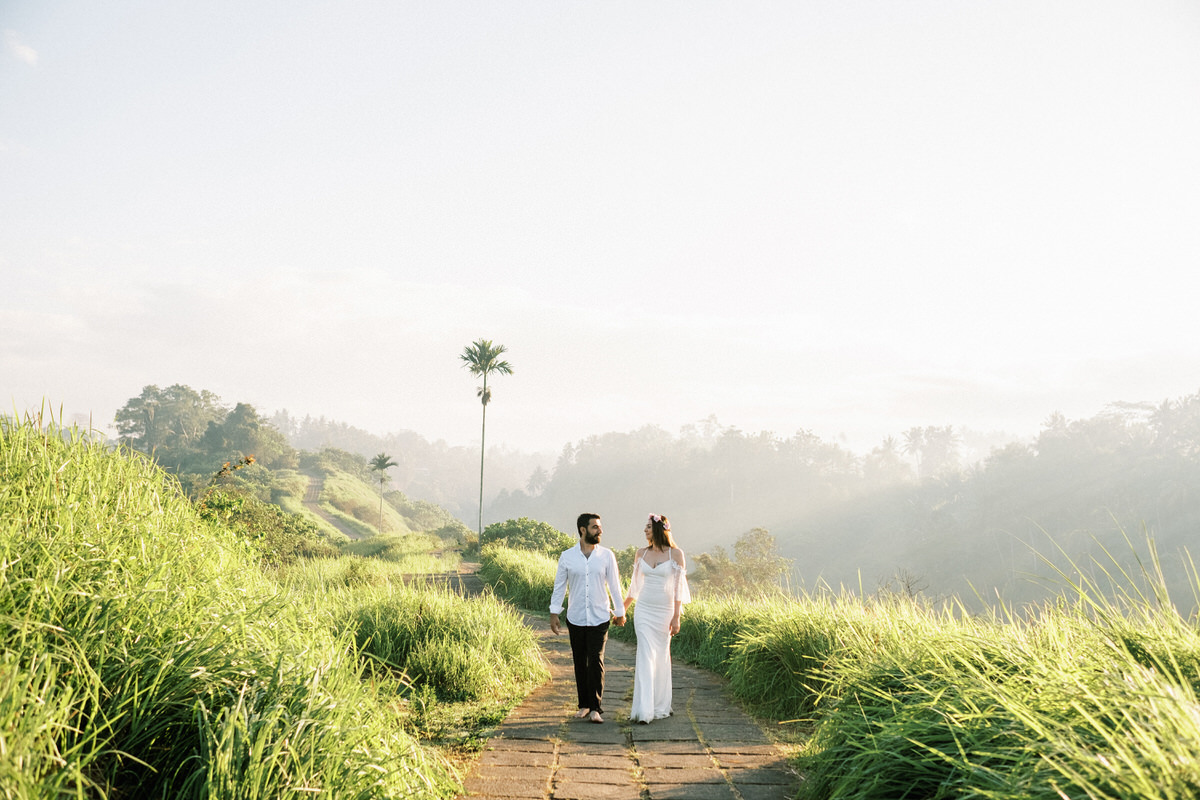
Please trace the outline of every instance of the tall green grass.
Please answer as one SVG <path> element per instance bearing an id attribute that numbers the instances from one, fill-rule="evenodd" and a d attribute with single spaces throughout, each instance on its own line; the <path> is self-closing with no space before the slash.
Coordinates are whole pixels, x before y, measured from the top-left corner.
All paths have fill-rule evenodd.
<path id="1" fill-rule="evenodd" d="M 342 547 L 342 552 L 393 563 L 398 571 L 409 574 L 450 572 L 456 570 L 462 561 L 462 553 L 431 532 L 400 535 L 392 534 L 375 535 L 361 540 L 349 542 Z"/>
<path id="2" fill-rule="evenodd" d="M 498 596 L 511 603 L 518 608 L 548 613 L 558 561 L 540 553 L 509 548 L 500 543 L 489 543 L 481 548 L 480 557 L 479 577 Z"/>
<path id="3" fill-rule="evenodd" d="M 514 702 L 549 676 L 534 637 L 513 608 L 491 595 L 467 599 L 448 589 L 404 583 L 404 574 L 398 564 L 363 558 L 303 562 L 289 567 L 281 579 L 304 595 L 316 598 L 329 611 L 334 628 L 349 632 L 369 666 L 402 674 L 404 682 L 433 691 L 437 699 L 453 702 L 472 701 L 494 698 Z"/>
<path id="4" fill-rule="evenodd" d="M 7 797 L 207 797 L 450 797 L 458 787 L 444 764 L 399 727 L 387 703 L 364 683 L 352 631 L 338 632 L 326 612 L 283 591 L 259 571 L 254 553 L 231 533 L 202 521 L 174 481 L 141 456 L 111 451 L 76 432 L 65 433 L 28 419 L 0 421 L 0 616 L 3 622 L 3 648 L 0 652 L 0 795 Z"/>

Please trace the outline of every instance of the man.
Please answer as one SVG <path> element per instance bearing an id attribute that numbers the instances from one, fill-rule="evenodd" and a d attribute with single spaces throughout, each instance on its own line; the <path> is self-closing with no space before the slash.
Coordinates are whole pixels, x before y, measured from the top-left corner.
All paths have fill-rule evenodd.
<path id="1" fill-rule="evenodd" d="M 603 723 L 601 702 L 604 676 L 604 652 L 610 620 L 621 626 L 625 625 L 624 606 L 616 558 L 611 550 L 600 545 L 602 527 L 599 515 L 584 512 L 577 518 L 578 545 L 563 552 L 559 559 L 550 606 L 550 627 L 554 634 L 560 634 L 560 616 L 564 605 L 564 596 L 569 594 L 570 600 L 566 622 L 571 645 L 578 696 L 578 710 L 574 717 L 580 719 L 587 717 L 594 723 Z M 621 615 L 614 618 L 611 613 L 614 606 L 622 609 Z"/>

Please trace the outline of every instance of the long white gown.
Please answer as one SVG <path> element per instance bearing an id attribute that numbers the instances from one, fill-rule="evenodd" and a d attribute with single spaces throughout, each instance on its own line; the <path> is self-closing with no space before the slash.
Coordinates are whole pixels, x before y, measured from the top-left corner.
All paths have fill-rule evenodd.
<path id="1" fill-rule="evenodd" d="M 685 570 L 670 557 L 651 568 L 642 557 L 635 566 L 628 595 L 637 601 L 634 611 L 634 628 L 637 639 L 633 695 L 630 717 L 633 721 L 648 722 L 670 716 L 672 712 L 672 683 L 669 628 L 676 600 L 686 603 L 691 600 Z"/>

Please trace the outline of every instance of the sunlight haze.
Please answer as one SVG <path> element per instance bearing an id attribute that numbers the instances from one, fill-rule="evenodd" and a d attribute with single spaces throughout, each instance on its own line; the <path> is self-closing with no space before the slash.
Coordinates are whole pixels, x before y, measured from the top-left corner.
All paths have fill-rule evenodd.
<path id="1" fill-rule="evenodd" d="M 454 444 L 479 443 L 479 399 L 457 355 L 478 337 L 505 345 L 515 373 L 489 382 L 488 445 L 547 453 L 594 434 L 657 425 L 670 432 L 713 415 L 724 425 L 787 436 L 803 429 L 861 453 L 915 425 L 946 425 L 1028 439 L 1052 412 L 1089 417 L 1115 401 L 1156 403 L 1200 390 L 1200 347 L 1194 306 L 1200 287 L 1200 4 L 1192 2 L 441 2 L 6 3 L 0 7 L 0 401 L 19 412 L 46 404 L 111 431 L 114 412 L 146 385 L 186 384 L 259 409 L 325 417 L 377 433 L 406 430 Z"/>

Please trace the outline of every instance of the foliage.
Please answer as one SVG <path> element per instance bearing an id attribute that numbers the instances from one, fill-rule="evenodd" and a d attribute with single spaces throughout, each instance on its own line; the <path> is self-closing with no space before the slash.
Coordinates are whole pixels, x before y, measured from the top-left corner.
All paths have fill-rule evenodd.
<path id="1" fill-rule="evenodd" d="M 360 455 L 332 447 L 324 447 L 315 452 L 302 452 L 300 458 L 300 468 L 320 472 L 327 475 L 339 472 L 345 473 L 365 482 L 372 482 L 376 479 L 371 472 L 367 459 Z"/>
<path id="2" fill-rule="evenodd" d="M 296 466 L 296 453 L 283 436 L 260 417 L 252 406 L 240 402 L 231 411 L 220 405 L 220 397 L 206 390 L 198 392 L 185 385 L 177 384 L 162 390 L 153 385 L 146 386 L 138 397 L 132 398 L 116 413 L 115 421 L 121 443 L 135 450 L 151 455 L 161 466 L 177 474 L 196 473 L 211 474 L 213 467 L 221 463 L 252 455 L 265 467 L 290 468 Z"/>
<path id="3" fill-rule="evenodd" d="M 549 609 L 557 566 L 557 560 L 544 555 L 526 550 L 513 550 L 496 541 L 481 548 L 479 577 L 497 595 L 519 608 L 543 612 Z"/>
<path id="4" fill-rule="evenodd" d="M 76 432 L 43 431 L 39 420 L 0 422 L 0 614 L 5 621 L 0 667 L 0 793 L 10 797 L 128 797 L 219 798 L 303 796 L 320 793 L 349 798 L 456 795 L 457 788 L 441 762 L 396 725 L 386 700 L 361 681 L 352 638 L 336 629 L 326 607 L 282 590 L 257 569 L 257 554 L 234 532 L 201 518 L 175 481 L 144 457 L 87 441 Z"/>
<path id="5" fill-rule="evenodd" d="M 461 554 L 456 550 L 446 548 L 445 540 L 432 533 L 411 533 L 406 535 L 382 534 L 346 543 L 341 549 L 343 553 L 393 563 L 403 573 L 433 573 L 455 571 L 461 562 Z"/>
<path id="6" fill-rule="evenodd" d="M 575 545 L 578 539 L 567 534 L 546 523 L 522 517 L 488 525 L 480 537 L 481 547 L 493 542 L 499 542 L 512 549 L 533 551 L 557 560 L 559 554 Z"/>
<path id="7" fill-rule="evenodd" d="M 279 564 L 289 562 L 301 557 L 336 556 L 339 549 L 322 537 L 316 526 L 303 515 L 285 512 L 280 508 L 234 490 L 213 488 L 198 507 L 200 518 L 215 522 L 245 537 L 254 547 L 264 564 Z"/>
<path id="8" fill-rule="evenodd" d="M 451 592 L 424 587 L 399 589 L 393 586 L 387 591 L 355 592 L 355 609 L 348 623 L 361 650 L 384 664 L 401 670 L 412 681 L 432 688 L 440 700 L 476 701 L 496 695 L 516 696 L 529 690 L 549 677 L 535 639 L 518 613 L 496 599 L 485 597 L 470 602 Z"/>
<path id="9" fill-rule="evenodd" d="M 260 499 L 245 488 L 247 482 L 236 480 L 246 474 L 261 474 L 265 472 L 250 455 L 235 462 L 226 462 L 210 481 L 210 486 L 197 507 L 201 519 L 212 521 L 238 534 L 251 543 L 265 564 L 276 564 L 286 563 L 300 557 L 331 556 L 338 554 L 337 548 L 322 538 L 319 529 L 304 515 L 289 513 Z"/>
<path id="10" fill-rule="evenodd" d="M 732 560 L 723 547 L 714 548 L 713 553 L 700 553 L 692 557 L 694 573 L 690 580 L 713 591 L 731 593 L 755 593 L 780 588 L 780 580 L 790 573 L 791 561 L 780 556 L 776 540 L 764 528 L 755 528 L 739 536 L 734 546 L 734 556 Z"/>

